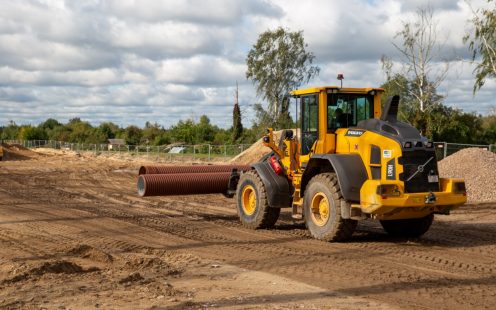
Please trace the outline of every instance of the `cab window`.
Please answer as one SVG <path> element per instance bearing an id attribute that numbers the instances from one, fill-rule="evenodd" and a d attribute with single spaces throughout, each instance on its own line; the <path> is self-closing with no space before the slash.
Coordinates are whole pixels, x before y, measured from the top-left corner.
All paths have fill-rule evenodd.
<path id="1" fill-rule="evenodd" d="M 356 126 L 360 121 L 374 117 L 373 116 L 373 96 L 364 94 L 346 94 L 332 93 L 327 95 L 327 126 L 328 132 L 333 132 L 339 128 L 346 128 Z"/>
<path id="2" fill-rule="evenodd" d="M 313 95 L 301 96 L 301 119 L 302 123 L 301 127 L 302 131 L 301 142 L 301 154 L 305 155 L 309 153 L 314 143 L 318 138 L 318 105 L 317 94 L 311 94 Z"/>

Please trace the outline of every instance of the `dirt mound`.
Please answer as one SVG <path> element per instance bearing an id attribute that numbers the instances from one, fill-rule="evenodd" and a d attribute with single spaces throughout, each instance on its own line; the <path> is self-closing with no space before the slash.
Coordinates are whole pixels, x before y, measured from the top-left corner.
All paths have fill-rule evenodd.
<path id="1" fill-rule="evenodd" d="M 129 268 L 133 270 L 148 270 L 150 269 L 163 274 L 172 275 L 177 275 L 183 272 L 182 271 L 172 266 L 163 260 L 159 258 L 155 257 L 133 257 L 128 260 L 125 265 Z"/>
<path id="2" fill-rule="evenodd" d="M 496 202 L 496 154 L 492 152 L 479 148 L 465 148 L 447 157 L 439 162 L 439 171 L 441 177 L 463 178 L 466 182 L 468 202 L 474 203 L 483 202 Z"/>
<path id="3" fill-rule="evenodd" d="M 109 254 L 102 251 L 94 248 L 88 245 L 83 244 L 78 246 L 67 251 L 67 254 L 74 256 L 76 256 L 87 259 L 100 262 L 109 263 L 113 261 L 113 257 Z"/>
<path id="4" fill-rule="evenodd" d="M 246 150 L 230 160 L 229 162 L 235 164 L 239 164 L 248 165 L 254 163 L 258 161 L 265 155 L 271 152 L 271 149 L 263 145 L 262 137 L 247 149 Z M 273 132 L 275 140 L 277 144 L 280 138 L 280 137 L 283 130 Z"/>
<path id="5" fill-rule="evenodd" d="M 144 280 L 140 273 L 131 273 L 131 274 L 124 278 L 120 280 L 119 281 L 120 284 L 128 284 L 128 285 L 135 282 L 140 282 Z"/>
<path id="6" fill-rule="evenodd" d="M 18 144 L 12 144 L 2 143 L 0 147 L 3 149 L 3 156 L 2 160 L 25 160 L 33 158 L 39 156 L 37 153 L 30 150 Z"/>
<path id="7" fill-rule="evenodd" d="M 45 262 L 41 266 L 33 268 L 10 279 L 3 281 L 3 284 L 8 284 L 26 280 L 31 278 L 35 278 L 43 275 L 51 273 L 56 274 L 76 274 L 97 271 L 100 269 L 93 267 L 85 269 L 79 265 L 69 261 L 62 260 L 60 261 Z"/>

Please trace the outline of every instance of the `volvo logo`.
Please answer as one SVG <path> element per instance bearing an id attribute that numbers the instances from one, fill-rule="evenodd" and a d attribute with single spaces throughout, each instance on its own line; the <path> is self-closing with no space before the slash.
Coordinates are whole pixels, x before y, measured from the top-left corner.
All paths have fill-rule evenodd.
<path id="1" fill-rule="evenodd" d="M 419 173 L 422 173 L 424 171 L 424 167 L 433 159 L 435 158 L 433 157 L 430 158 L 426 161 L 428 162 L 426 162 L 422 165 L 420 165 L 418 166 L 416 171 L 406 180 L 407 182 L 409 181 Z"/>

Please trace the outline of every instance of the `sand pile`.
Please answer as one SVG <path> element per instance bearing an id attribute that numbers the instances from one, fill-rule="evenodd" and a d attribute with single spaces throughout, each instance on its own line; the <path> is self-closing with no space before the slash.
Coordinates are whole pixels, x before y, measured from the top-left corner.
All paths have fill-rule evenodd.
<path id="1" fill-rule="evenodd" d="M 1 160 L 24 160 L 33 158 L 38 156 L 38 154 L 18 144 L 12 144 L 2 143 L 0 147 L 3 149 L 3 159 Z"/>
<path id="2" fill-rule="evenodd" d="M 496 154 L 492 152 L 479 148 L 465 148 L 445 158 L 438 163 L 440 176 L 443 177 L 464 178 L 466 185 L 468 202 L 474 203 L 485 202 L 496 202 Z"/>
<path id="3" fill-rule="evenodd" d="M 233 164 L 237 164 L 248 165 L 254 163 L 258 161 L 265 155 L 271 152 L 271 149 L 263 145 L 262 138 L 261 138 L 247 149 L 230 160 L 229 162 Z M 283 130 L 273 131 L 274 137 L 275 142 L 276 140 L 276 144 L 279 143 L 280 137 Z"/>

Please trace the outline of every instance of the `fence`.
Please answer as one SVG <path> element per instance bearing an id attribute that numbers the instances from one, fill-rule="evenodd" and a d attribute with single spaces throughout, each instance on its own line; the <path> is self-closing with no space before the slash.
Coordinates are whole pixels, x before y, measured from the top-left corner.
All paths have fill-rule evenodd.
<path id="1" fill-rule="evenodd" d="M 241 153 L 249 147 L 249 144 L 227 145 L 215 145 L 211 144 L 189 145 L 161 146 L 125 145 L 95 144 L 72 143 L 59 141 L 47 140 L 3 140 L 2 143 L 17 144 L 27 148 L 47 148 L 65 150 L 77 152 L 92 152 L 96 154 L 127 154 L 130 156 L 141 156 L 154 157 L 158 159 L 174 161 L 175 160 L 205 160 L 210 161 L 216 159 L 227 159 L 235 156 Z"/>
<path id="2" fill-rule="evenodd" d="M 189 145 L 162 146 L 122 145 L 96 144 L 90 144 L 72 143 L 49 140 L 4 140 L 5 143 L 15 143 L 27 148 L 38 148 L 40 147 L 75 151 L 76 152 L 93 152 L 96 154 L 127 154 L 133 156 L 146 156 L 169 161 L 178 160 L 205 160 L 210 161 L 216 159 L 227 159 L 235 156 L 247 149 L 250 145 L 246 144 L 232 145 L 215 145 L 211 144 Z M 464 144 L 440 142 L 435 142 L 436 152 L 437 158 L 440 160 L 464 148 L 473 147 L 482 148 L 496 153 L 496 144 L 488 145 Z"/>
<path id="3" fill-rule="evenodd" d="M 469 144 L 450 143 L 444 142 L 435 142 L 436 151 L 436 155 L 439 160 L 444 158 L 462 149 L 467 148 L 473 147 L 480 148 L 494 152 L 496 152 L 496 144 L 485 145 Z"/>

